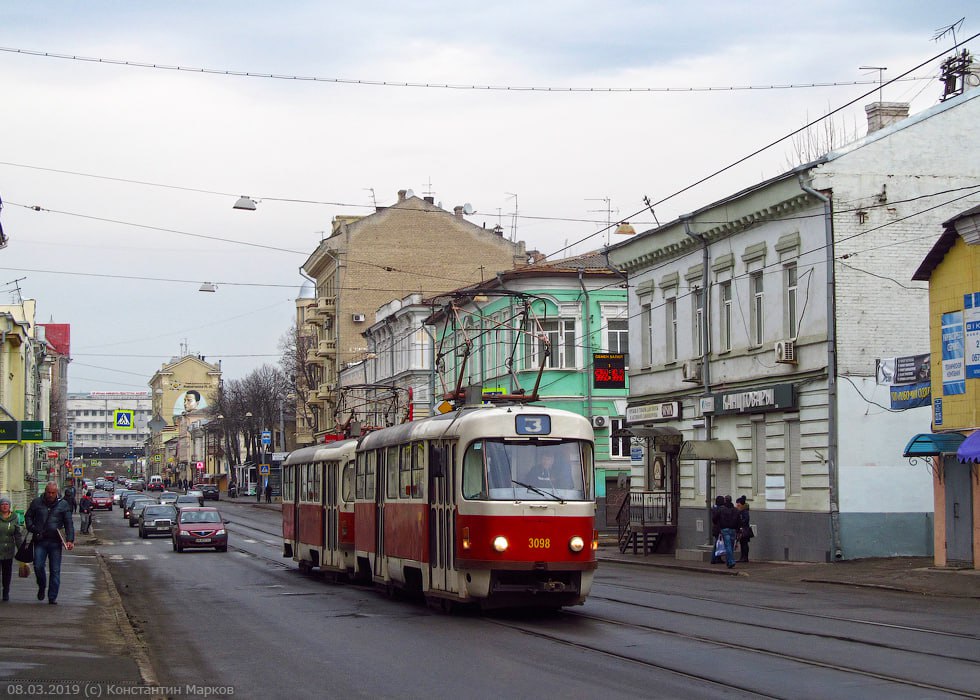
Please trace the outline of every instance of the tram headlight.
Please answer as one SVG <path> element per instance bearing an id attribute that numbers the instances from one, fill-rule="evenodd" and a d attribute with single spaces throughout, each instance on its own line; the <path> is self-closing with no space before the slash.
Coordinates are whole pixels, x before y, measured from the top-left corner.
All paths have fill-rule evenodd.
<path id="1" fill-rule="evenodd" d="M 569 541 L 569 549 L 573 552 L 580 552 L 584 549 L 585 545 L 583 538 L 579 536 L 573 536 Z"/>
<path id="2" fill-rule="evenodd" d="M 506 538 L 502 536 L 499 536 L 494 539 L 493 544 L 494 549 L 498 552 L 505 552 L 508 548 L 509 544 Z"/>

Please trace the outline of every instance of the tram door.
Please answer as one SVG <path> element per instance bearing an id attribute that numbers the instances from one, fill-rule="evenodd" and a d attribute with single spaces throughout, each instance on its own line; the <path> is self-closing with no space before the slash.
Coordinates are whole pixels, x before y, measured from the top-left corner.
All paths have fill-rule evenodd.
<path id="1" fill-rule="evenodd" d="M 451 443 L 434 443 L 430 444 L 428 455 L 429 493 L 429 539 L 430 585 L 433 590 L 456 592 L 459 587 L 454 575 L 455 563 L 455 445 Z M 436 474 L 440 470 L 433 467 L 441 463 L 441 474 Z"/>
<path id="2" fill-rule="evenodd" d="M 397 448 L 389 448 L 385 450 L 377 450 L 378 459 L 374 490 L 375 502 L 375 551 L 373 567 L 373 575 L 377 578 L 382 578 L 385 572 L 384 567 L 384 494 L 387 481 L 387 472 L 389 468 L 397 470 L 397 459 L 398 453 Z M 393 460 L 388 459 L 393 456 Z"/>
<path id="3" fill-rule="evenodd" d="M 325 491 L 324 498 L 325 524 L 326 528 L 324 559 L 326 566 L 335 567 L 341 563 L 337 561 L 339 555 L 338 546 L 338 532 L 337 485 L 339 466 L 338 461 L 330 461 L 325 464 Z"/>

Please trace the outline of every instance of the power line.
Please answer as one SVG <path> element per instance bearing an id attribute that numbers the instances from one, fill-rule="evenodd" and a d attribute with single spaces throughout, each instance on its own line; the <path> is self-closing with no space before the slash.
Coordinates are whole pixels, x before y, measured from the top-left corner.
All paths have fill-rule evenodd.
<path id="1" fill-rule="evenodd" d="M 889 81 L 849 101 L 818 118 L 759 148 L 727 165 L 668 195 L 650 204 L 621 220 L 627 221 L 640 214 L 672 199 L 725 172 L 805 130 L 831 117 L 837 113 L 877 92 L 881 88 L 894 83 L 931 62 L 943 57 L 948 52 L 944 51 L 931 57 Z M 593 233 L 546 256 L 547 258 L 567 250 L 605 232 L 609 226 Z M 979 32 L 962 41 L 962 45 L 968 43 L 980 36 Z"/>
<path id="2" fill-rule="evenodd" d="M 661 87 L 593 87 L 495 85 L 485 84 L 463 84 L 320 77 L 172 65 L 48 52 L 10 47 L 0 47 L 0 51 L 30 56 L 158 70 L 239 77 L 366 86 L 485 91 L 567 93 L 683 93 L 781 90 L 822 88 L 874 84 L 878 82 L 869 80 L 749 85 Z M 909 80 L 932 80 L 933 76 L 908 79 Z"/>

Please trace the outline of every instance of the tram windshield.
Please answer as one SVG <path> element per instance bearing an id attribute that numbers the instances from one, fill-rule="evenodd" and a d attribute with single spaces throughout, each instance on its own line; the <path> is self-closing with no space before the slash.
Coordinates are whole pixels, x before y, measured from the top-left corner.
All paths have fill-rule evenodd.
<path id="1" fill-rule="evenodd" d="M 590 444 L 580 441 L 522 442 L 486 439 L 476 441 L 469 446 L 464 457 L 462 480 L 463 498 L 483 500 L 534 500 L 547 501 L 588 500 L 590 496 L 587 490 L 586 469 L 592 470 L 592 453 Z"/>

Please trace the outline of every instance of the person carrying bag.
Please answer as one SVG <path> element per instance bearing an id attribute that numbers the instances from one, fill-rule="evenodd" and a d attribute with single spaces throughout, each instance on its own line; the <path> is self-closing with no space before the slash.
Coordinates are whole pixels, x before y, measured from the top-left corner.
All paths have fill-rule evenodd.
<path id="1" fill-rule="evenodd" d="M 29 544 L 24 542 L 23 529 L 18 523 L 17 515 L 11 511 L 11 500 L 5 496 L 0 498 L 0 583 L 2 583 L 2 602 L 9 602 L 9 593 L 12 574 L 13 559 L 21 560 L 21 550 Z M 33 560 L 33 547 L 31 543 L 30 559 Z"/>

